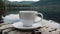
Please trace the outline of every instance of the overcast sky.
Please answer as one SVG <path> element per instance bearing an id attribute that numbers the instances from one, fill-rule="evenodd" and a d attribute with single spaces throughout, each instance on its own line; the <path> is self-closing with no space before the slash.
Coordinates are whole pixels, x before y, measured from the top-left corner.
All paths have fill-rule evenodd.
<path id="1" fill-rule="evenodd" d="M 7 0 L 12 2 L 16 1 L 20 2 L 23 1 L 32 1 L 36 2 L 40 0 Z"/>

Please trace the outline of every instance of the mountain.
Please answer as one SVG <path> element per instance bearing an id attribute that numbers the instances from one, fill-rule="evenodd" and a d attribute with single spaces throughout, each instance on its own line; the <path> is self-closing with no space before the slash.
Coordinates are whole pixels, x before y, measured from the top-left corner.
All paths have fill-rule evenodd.
<path id="1" fill-rule="evenodd" d="M 41 0 L 41 1 L 34 3 L 32 3 L 32 5 L 39 6 L 50 5 L 60 5 L 60 0 Z"/>
<path id="2" fill-rule="evenodd" d="M 60 0 L 41 0 L 41 1 L 34 3 L 32 3 L 33 6 L 37 6 L 38 8 L 38 12 L 39 12 L 43 13 L 44 17 L 44 19 L 53 20 L 59 22 L 60 22 Z"/>
<path id="3" fill-rule="evenodd" d="M 35 2 L 32 1 L 24 1 L 19 3 L 23 4 L 30 4 Z"/>
<path id="4" fill-rule="evenodd" d="M 27 1 L 17 2 L 13 2 L 7 1 L 6 4 L 11 4 L 15 5 L 16 3 L 16 5 L 23 4 L 30 4 L 35 2 L 31 1 Z"/>

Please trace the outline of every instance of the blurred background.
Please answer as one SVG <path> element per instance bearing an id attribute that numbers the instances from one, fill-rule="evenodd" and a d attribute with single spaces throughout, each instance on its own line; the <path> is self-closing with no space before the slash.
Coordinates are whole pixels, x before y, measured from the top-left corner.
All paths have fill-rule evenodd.
<path id="1" fill-rule="evenodd" d="M 21 1 L 17 0 L 19 1 L 14 0 L 16 1 L 10 0 L 0 0 L 0 22 L 2 19 L 3 21 L 2 16 L 5 16 L 11 14 L 18 14 L 19 11 L 24 10 L 34 10 L 40 12 L 44 15 L 44 19 L 51 20 L 58 22 L 60 22 L 60 0 L 39 0 L 27 1 Z"/>

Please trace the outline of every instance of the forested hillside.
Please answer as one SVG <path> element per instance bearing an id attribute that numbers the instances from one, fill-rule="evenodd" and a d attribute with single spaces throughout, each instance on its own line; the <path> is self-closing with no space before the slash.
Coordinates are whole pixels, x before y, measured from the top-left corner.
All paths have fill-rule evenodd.
<path id="1" fill-rule="evenodd" d="M 60 22 L 60 0 L 41 0 L 41 1 L 31 4 L 36 7 L 40 7 L 38 9 L 38 11 L 43 13 L 44 15 L 45 20 L 46 19 L 50 19 L 55 21 Z"/>

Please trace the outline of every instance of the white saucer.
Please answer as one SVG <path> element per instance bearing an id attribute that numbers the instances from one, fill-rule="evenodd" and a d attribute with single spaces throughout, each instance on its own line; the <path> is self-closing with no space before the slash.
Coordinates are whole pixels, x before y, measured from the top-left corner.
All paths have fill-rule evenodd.
<path id="1" fill-rule="evenodd" d="M 43 26 L 42 25 L 41 23 L 35 23 L 30 27 L 24 27 L 22 22 L 17 22 L 13 24 L 12 24 L 15 28 L 22 29 L 28 29 L 26 30 L 31 29 L 35 29 Z"/>
<path id="2" fill-rule="evenodd" d="M 24 27 L 22 22 L 17 22 L 13 24 L 12 24 L 15 28 L 22 29 L 35 29 L 43 26 L 42 25 L 40 22 L 39 23 L 35 23 L 30 27 Z M 42 19 L 40 17 L 37 17 L 35 21 L 40 21 L 38 20 Z M 39 18 L 40 18 L 40 19 L 37 19 Z"/>

